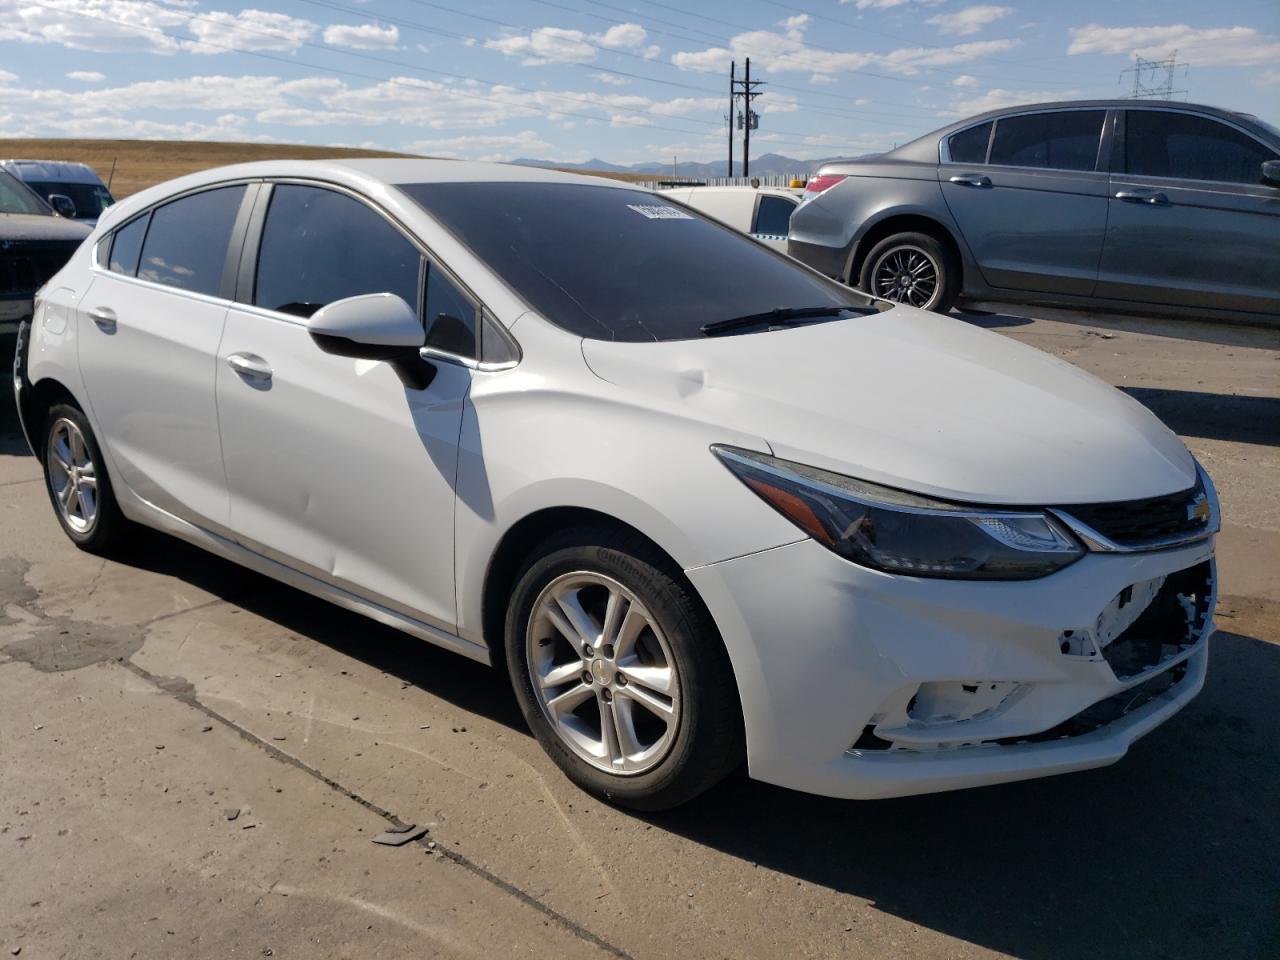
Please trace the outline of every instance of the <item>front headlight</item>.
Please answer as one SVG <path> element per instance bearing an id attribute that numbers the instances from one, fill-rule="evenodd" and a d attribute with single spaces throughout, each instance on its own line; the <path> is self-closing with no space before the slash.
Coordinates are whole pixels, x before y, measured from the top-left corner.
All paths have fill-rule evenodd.
<path id="1" fill-rule="evenodd" d="M 739 448 L 715 445 L 711 449 L 732 472 L 767 503 L 829 549 L 851 561 L 881 571 L 920 577 L 995 580 L 1023 580 L 1043 577 L 1077 560 L 1086 551 L 1059 522 L 1041 510 L 1012 510 L 943 502 Z"/>

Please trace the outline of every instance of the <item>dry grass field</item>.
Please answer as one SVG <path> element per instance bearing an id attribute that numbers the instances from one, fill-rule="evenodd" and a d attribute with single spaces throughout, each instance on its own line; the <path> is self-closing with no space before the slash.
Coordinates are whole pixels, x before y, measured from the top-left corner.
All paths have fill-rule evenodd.
<path id="1" fill-rule="evenodd" d="M 120 199 L 154 184 L 203 169 L 241 162 L 277 159 L 304 159 L 409 156 L 401 153 L 348 148 L 255 143 L 145 140 L 49 139 L 0 139 L 0 159 L 13 158 L 81 161 L 96 170 L 105 182 L 110 177 L 113 196 Z M 648 179 L 637 175 L 602 173 L 598 175 L 628 180 Z"/>
<path id="2" fill-rule="evenodd" d="M 312 159 L 342 157 L 392 157 L 404 154 L 345 148 L 292 145 L 180 141 L 96 140 L 92 139 L 0 139 L 0 157 L 77 161 L 89 165 L 106 181 L 111 175 L 111 190 L 117 200 L 160 182 L 207 168 L 242 162 L 276 159 Z"/>

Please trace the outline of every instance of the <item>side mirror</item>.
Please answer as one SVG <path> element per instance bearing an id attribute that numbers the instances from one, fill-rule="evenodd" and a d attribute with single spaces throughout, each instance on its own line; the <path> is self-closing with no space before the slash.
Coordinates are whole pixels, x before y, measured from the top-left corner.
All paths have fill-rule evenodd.
<path id="1" fill-rule="evenodd" d="M 48 195 L 48 201 L 58 215 L 67 218 L 74 219 L 77 213 L 75 205 L 73 201 L 69 196 L 57 193 Z"/>
<path id="2" fill-rule="evenodd" d="M 353 297 L 331 303 L 316 311 L 308 321 L 308 332 L 321 350 L 334 355 L 387 362 L 394 368 L 404 384 L 414 389 L 425 389 L 435 376 L 435 367 L 421 357 L 420 352 L 425 343 L 424 328 L 415 310 L 399 296 L 388 292 Z"/>
<path id="3" fill-rule="evenodd" d="M 1263 162 L 1261 166 L 1261 182 L 1268 185 L 1275 186 L 1280 186 L 1280 160 L 1269 160 Z"/>

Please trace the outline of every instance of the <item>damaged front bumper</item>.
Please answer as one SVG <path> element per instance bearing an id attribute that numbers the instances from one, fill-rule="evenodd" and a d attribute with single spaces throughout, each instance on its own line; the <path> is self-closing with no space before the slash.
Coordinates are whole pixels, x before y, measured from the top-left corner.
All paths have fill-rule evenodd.
<path id="1" fill-rule="evenodd" d="M 1150 553 L 1090 554 L 1070 567 L 1042 580 L 1007 583 L 925 580 L 891 576 L 849 564 L 810 540 L 688 571 L 721 628 L 738 680 L 746 724 L 750 773 L 754 778 L 809 792 L 844 798 L 890 797 L 983 785 L 1102 766 L 1122 758 L 1130 744 L 1188 703 L 1204 685 L 1215 595 L 1213 541 L 1207 540 L 1186 547 Z"/>

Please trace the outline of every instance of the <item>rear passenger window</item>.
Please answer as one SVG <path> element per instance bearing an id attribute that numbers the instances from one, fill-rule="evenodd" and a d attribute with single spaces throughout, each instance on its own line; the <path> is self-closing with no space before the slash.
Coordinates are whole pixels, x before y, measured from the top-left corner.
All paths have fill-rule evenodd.
<path id="1" fill-rule="evenodd" d="M 433 265 L 429 268 L 426 286 L 426 318 L 427 326 L 426 345 L 444 351 L 467 357 L 476 357 L 477 309 L 467 297 L 456 287 L 442 270 Z"/>
<path id="2" fill-rule="evenodd" d="M 110 252 L 107 266 L 110 271 L 132 276 L 136 275 L 149 216 L 142 215 L 116 231 L 111 241 Z"/>
<path id="3" fill-rule="evenodd" d="M 783 197 L 764 195 L 760 198 L 753 233 L 786 237 L 789 233 L 789 219 L 797 204 Z"/>
<path id="4" fill-rule="evenodd" d="M 215 296 L 220 293 L 231 235 L 245 190 L 243 185 L 210 190 L 185 197 L 156 208 L 151 215 L 137 271 L 138 278 L 188 291 Z"/>
<path id="5" fill-rule="evenodd" d="M 987 149 L 993 122 L 989 121 L 962 131 L 949 136 L 947 143 L 951 163 L 980 164 L 986 162 Z"/>
<path id="6" fill-rule="evenodd" d="M 1103 110 L 1090 111 L 1066 111 L 1001 118 L 997 121 L 989 159 L 990 164 L 1083 171 L 1095 169 L 1102 129 L 1106 114 Z"/>
<path id="7" fill-rule="evenodd" d="M 401 296 L 416 312 L 419 302 L 421 254 L 409 240 L 373 209 L 344 194 L 322 188 L 280 183 L 273 188 L 260 245 L 256 275 L 254 304 L 273 310 L 307 318 L 325 304 L 359 295 L 388 292 Z"/>
<path id="8" fill-rule="evenodd" d="M 1221 123 L 1203 117 L 1164 111 L 1133 110 L 1125 114 L 1125 168 L 1127 173 L 1144 176 L 1249 184 L 1259 184 L 1262 162 L 1277 158 L 1277 154 L 1245 134 Z"/>

